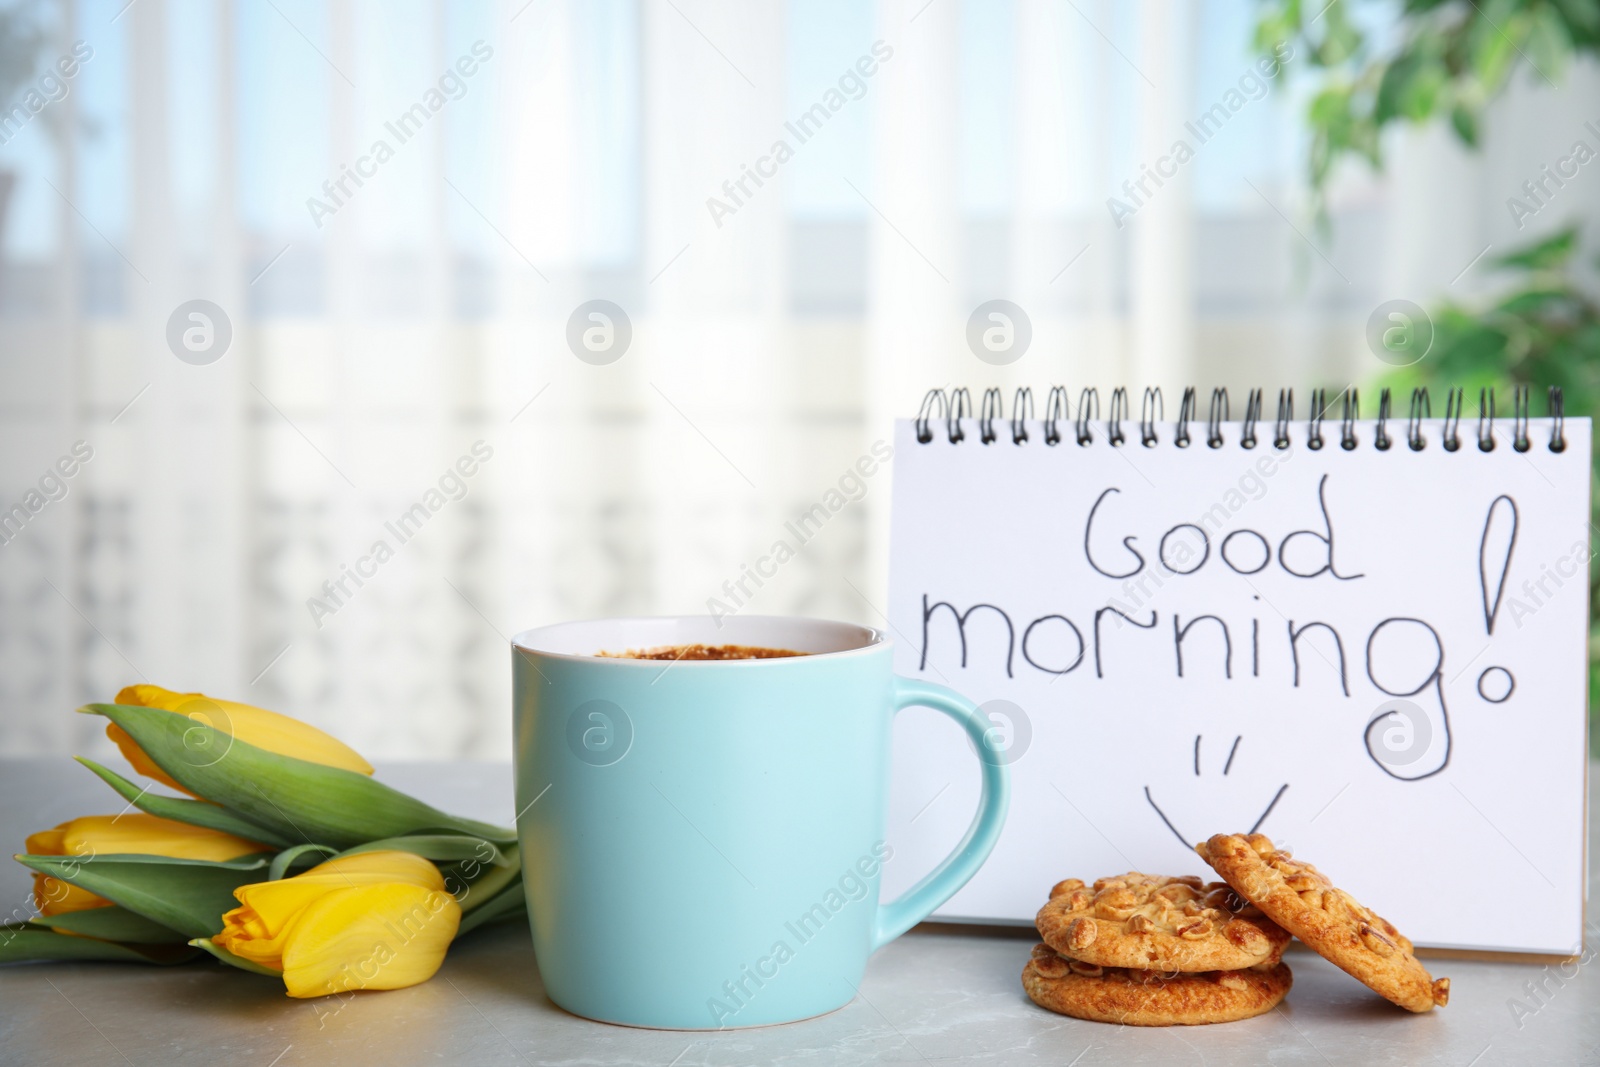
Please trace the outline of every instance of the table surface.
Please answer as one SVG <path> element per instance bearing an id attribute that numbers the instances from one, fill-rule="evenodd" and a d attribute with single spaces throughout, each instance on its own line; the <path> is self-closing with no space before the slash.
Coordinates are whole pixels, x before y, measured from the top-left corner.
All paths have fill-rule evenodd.
<path id="1" fill-rule="evenodd" d="M 785 1026 L 715 1033 L 649 1031 L 589 1022 L 566 1013 L 546 999 L 525 924 L 484 927 L 455 945 L 436 979 L 415 988 L 325 1001 L 292 1001 L 274 981 L 204 963 L 168 968 L 102 963 L 27 964 L 0 968 L 0 1065 L 210 1065 L 218 1063 L 287 1067 L 321 1063 L 673 1065 L 931 1063 L 959 1062 L 1051 1065 L 1268 1063 L 1273 1065 L 1428 1064 L 1479 1067 L 1501 1064 L 1600 1062 L 1600 978 L 1592 967 L 1433 960 L 1430 968 L 1453 978 L 1450 1007 L 1419 1017 L 1393 1007 L 1323 960 L 1303 950 L 1291 953 L 1295 989 L 1277 1012 L 1230 1025 L 1142 1029 L 1084 1022 L 1040 1010 L 1023 995 L 1018 977 L 1034 940 L 1029 932 L 925 925 L 886 947 L 871 960 L 857 1000 L 829 1016 Z M 65 761 L 0 761 L 0 839 L 19 849 L 26 833 L 83 814 L 109 810 L 105 788 L 84 769 Z M 458 814 L 499 821 L 512 809 L 509 765 L 406 765 L 379 768 L 382 779 Z M 0 902 L 26 903 L 30 882 L 20 864 L 0 867 Z M 1528 983 L 1544 984 L 1538 1000 L 1530 996 Z"/>

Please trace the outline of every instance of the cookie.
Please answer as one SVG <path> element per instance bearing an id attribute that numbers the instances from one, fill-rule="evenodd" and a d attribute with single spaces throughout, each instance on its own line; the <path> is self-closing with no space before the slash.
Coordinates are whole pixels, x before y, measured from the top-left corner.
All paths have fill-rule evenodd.
<path id="1" fill-rule="evenodd" d="M 1239 969 L 1278 962 L 1290 935 L 1221 882 L 1203 884 L 1197 876 L 1167 877 L 1133 873 L 1101 879 L 1088 888 L 1079 879 L 1067 879 L 1052 888 L 1050 901 L 1035 916 L 1040 938 L 1061 954 L 1095 965 L 1146 970 L 1193 972 Z"/>
<path id="2" fill-rule="evenodd" d="M 1080 1019 L 1138 1026 L 1192 1025 L 1233 1021 L 1264 1014 L 1281 1002 L 1293 983 L 1289 966 L 1280 962 L 1258 968 L 1197 973 L 1163 973 L 1158 971 L 1102 967 L 1063 957 L 1045 944 L 1039 944 L 1022 973 L 1022 983 L 1030 999 L 1046 1009 Z"/>
<path id="3" fill-rule="evenodd" d="M 1197 851 L 1239 894 L 1319 954 L 1394 1003 L 1413 1012 L 1426 1012 L 1449 1001 L 1449 978 L 1433 979 L 1413 954 L 1412 944 L 1394 926 L 1336 887 L 1317 868 L 1275 848 L 1266 835 L 1216 835 L 1197 847 Z"/>

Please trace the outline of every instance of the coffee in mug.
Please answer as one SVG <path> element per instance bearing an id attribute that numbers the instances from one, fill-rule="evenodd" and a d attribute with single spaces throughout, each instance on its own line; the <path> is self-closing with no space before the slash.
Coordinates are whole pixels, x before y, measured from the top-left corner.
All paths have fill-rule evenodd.
<path id="1" fill-rule="evenodd" d="M 793 650 L 737 645 L 707 645 L 699 643 L 631 650 L 620 652 L 599 651 L 596 656 L 607 658 L 665 660 L 740 660 L 777 658 L 801 656 L 809 654 Z"/>

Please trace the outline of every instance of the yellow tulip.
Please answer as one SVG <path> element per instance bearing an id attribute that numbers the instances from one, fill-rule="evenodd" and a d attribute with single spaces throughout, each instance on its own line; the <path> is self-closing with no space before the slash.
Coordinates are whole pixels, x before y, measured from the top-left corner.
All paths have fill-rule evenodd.
<path id="1" fill-rule="evenodd" d="M 209 861 L 222 861 L 269 850 L 269 846 L 210 829 L 138 812 L 112 816 L 85 816 L 65 822 L 52 829 L 31 834 L 26 840 L 26 852 L 33 855 L 93 857 L 97 855 L 136 854 Z M 50 876 L 35 874 L 35 904 L 45 917 L 109 905 L 109 900 Z"/>
<path id="2" fill-rule="evenodd" d="M 132 685 L 118 692 L 115 702 L 119 704 L 149 707 L 182 714 L 255 747 L 281 755 L 370 775 L 374 768 L 355 751 L 324 732 L 291 717 L 246 704 L 210 698 L 198 693 L 178 693 L 153 685 Z M 195 796 L 158 767 L 126 732 L 113 723 L 107 726 L 107 736 L 116 744 L 130 764 L 140 773 L 173 788 Z"/>
<path id="3" fill-rule="evenodd" d="M 426 859 L 401 851 L 376 851 L 333 859 L 292 878 L 237 887 L 234 894 L 241 906 L 223 915 L 224 928 L 212 942 L 232 954 L 283 973 L 288 995 L 302 999 L 359 989 L 395 989 L 420 983 L 435 974 L 460 923 L 461 911 L 435 866 Z"/>
<path id="4" fill-rule="evenodd" d="M 408 884 L 433 891 L 444 891 L 445 885 L 436 867 L 428 860 L 407 852 L 383 850 L 356 854 L 330 860 L 294 877 L 238 887 L 233 894 L 242 906 L 223 915 L 225 929 L 212 940 L 234 954 L 275 969 L 283 967 L 282 939 L 298 916 L 318 898 L 332 890 L 395 883 Z"/>
<path id="5" fill-rule="evenodd" d="M 34 885 L 34 899 L 36 907 L 42 917 L 47 917 L 107 906 L 113 903 L 93 893 L 51 876 L 35 873 L 33 877 Z"/>

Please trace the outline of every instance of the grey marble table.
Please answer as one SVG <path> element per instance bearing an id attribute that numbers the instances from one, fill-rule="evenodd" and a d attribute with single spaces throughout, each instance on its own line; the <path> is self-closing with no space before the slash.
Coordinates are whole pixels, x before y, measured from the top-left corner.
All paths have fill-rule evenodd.
<path id="1" fill-rule="evenodd" d="M 476 931 L 455 945 L 437 978 L 421 986 L 327 1003 L 290 1000 L 273 982 L 203 963 L 167 969 L 115 964 L 40 964 L 0 968 L 0 1065 L 243 1065 L 289 1067 L 311 1064 L 605 1064 L 676 1065 L 923 1063 L 1053 1064 L 1092 1067 L 1105 1064 L 1454 1065 L 1600 1063 L 1600 978 L 1592 965 L 1570 966 L 1566 978 L 1540 965 L 1433 960 L 1454 981 L 1449 1008 L 1415 1017 L 1390 1006 L 1311 953 L 1294 952 L 1295 988 L 1280 1010 L 1253 1020 L 1221 1026 L 1138 1029 L 1077 1021 L 1039 1010 L 1024 997 L 1018 978 L 1032 941 L 1026 932 L 924 925 L 874 956 L 855 1002 L 829 1016 L 788 1026 L 702 1034 L 638 1030 L 589 1022 L 564 1013 L 546 999 L 525 925 L 511 924 Z M 108 810 L 105 788 L 69 761 L 0 762 L 0 839 L 19 849 L 26 833 L 76 815 Z M 500 821 L 511 809 L 511 773 L 506 765 L 385 766 L 384 779 L 459 814 Z M 30 882 L 20 865 L 0 869 L 0 912 L 25 903 Z M 1508 1004 L 1513 998 L 1537 1010 L 1517 1020 Z M 1527 989 L 1542 982 L 1546 991 L 1535 1001 Z"/>

